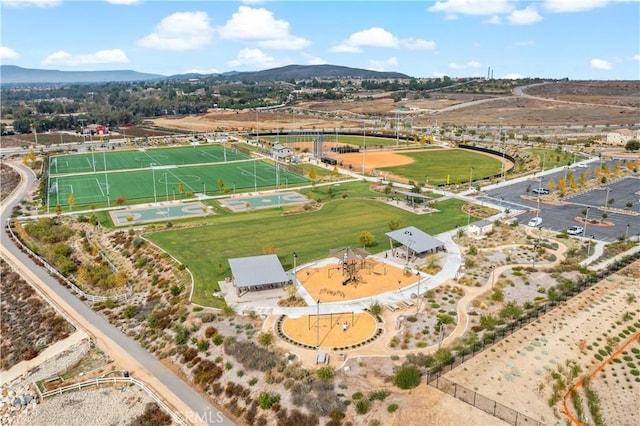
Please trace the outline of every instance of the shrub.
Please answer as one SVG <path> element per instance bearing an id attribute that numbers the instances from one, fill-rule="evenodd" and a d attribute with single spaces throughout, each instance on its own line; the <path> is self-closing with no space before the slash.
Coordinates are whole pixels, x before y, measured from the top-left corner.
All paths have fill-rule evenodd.
<path id="1" fill-rule="evenodd" d="M 360 415 L 364 415 L 365 414 L 369 411 L 370 407 L 370 405 L 369 401 L 365 399 L 362 399 L 356 402 L 356 413 Z"/>
<path id="2" fill-rule="evenodd" d="M 421 376 L 418 368 L 414 366 L 406 366 L 399 368 L 392 382 L 397 386 L 402 389 L 411 389 L 416 387 L 419 385 Z"/>
<path id="3" fill-rule="evenodd" d="M 394 403 L 392 404 L 391 404 L 387 407 L 387 411 L 390 413 L 396 412 L 395 411 L 398 409 L 398 405 Z"/>
<path id="4" fill-rule="evenodd" d="M 258 341 L 260 345 L 267 347 L 271 345 L 273 341 L 274 337 L 272 333 L 271 332 L 267 332 L 265 333 L 261 333 L 258 337 Z"/>
<path id="5" fill-rule="evenodd" d="M 358 400 L 362 399 L 363 395 L 362 392 L 356 392 L 352 395 L 352 399 L 354 400 Z"/>
<path id="6" fill-rule="evenodd" d="M 379 391 L 374 391 L 369 393 L 368 398 L 371 401 L 380 400 L 378 401 L 383 401 L 386 397 L 390 395 L 390 392 L 387 390 L 377 390 Z"/>
<path id="7" fill-rule="evenodd" d="M 317 369 L 316 374 L 318 378 L 325 382 L 331 381 L 335 376 L 335 371 L 333 367 L 329 366 L 324 366 Z"/>
<path id="8" fill-rule="evenodd" d="M 280 401 L 280 394 L 274 394 L 272 395 L 267 392 L 263 391 L 259 395 L 256 401 L 258 405 L 261 409 L 266 410 L 272 407 L 276 403 Z"/>

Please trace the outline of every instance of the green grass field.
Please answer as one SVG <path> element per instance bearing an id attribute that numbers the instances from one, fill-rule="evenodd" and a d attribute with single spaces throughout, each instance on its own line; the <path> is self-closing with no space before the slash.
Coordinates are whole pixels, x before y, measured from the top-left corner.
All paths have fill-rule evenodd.
<path id="1" fill-rule="evenodd" d="M 112 205 L 120 198 L 126 199 L 125 204 L 180 199 L 184 198 L 187 193 L 201 193 L 206 190 L 207 195 L 218 195 L 249 190 L 271 188 L 276 186 L 276 166 L 262 161 L 242 161 L 209 165 L 200 165 L 170 168 L 160 168 L 118 172 L 102 172 L 53 177 L 49 178 L 49 206 L 69 206 L 69 195 L 73 193 L 75 207 L 92 205 L 98 207 L 107 206 L 107 196 Z M 311 182 L 307 178 L 280 168 L 280 177 L 281 188 Z M 183 192 L 179 191 L 182 182 Z M 221 179 L 223 187 L 218 186 Z"/>
<path id="2" fill-rule="evenodd" d="M 152 165 L 160 166 L 173 165 L 184 165 L 214 163 L 242 160 L 250 158 L 248 155 L 238 152 L 230 146 L 210 145 L 199 145 L 190 147 L 157 148 L 149 149 L 128 150 L 109 152 L 95 152 L 89 153 L 52 156 L 49 162 L 49 175 L 90 172 L 99 172 L 130 169 L 148 168 Z"/>
<path id="3" fill-rule="evenodd" d="M 553 149 L 531 148 L 526 151 L 528 151 L 537 156 L 538 155 L 540 167 L 544 164 L 545 170 L 560 166 L 569 165 L 576 161 L 580 161 L 585 157 L 579 156 L 575 156 L 571 153 L 559 152 Z"/>
<path id="4" fill-rule="evenodd" d="M 450 150 L 431 150 L 420 152 L 405 152 L 401 154 L 412 158 L 414 162 L 406 165 L 378 168 L 404 177 L 410 180 L 423 183 L 427 181 L 433 185 L 461 183 L 468 182 L 471 177 L 475 180 L 499 174 L 502 169 L 501 162 L 497 159 L 468 150 L 454 149 Z"/>
<path id="5" fill-rule="evenodd" d="M 431 215 L 417 215 L 373 200 L 342 198 L 343 193 L 363 192 L 354 185 L 346 184 L 339 186 L 331 201 L 327 202 L 320 211 L 290 215 L 282 215 L 283 209 L 274 209 L 242 214 L 222 214 L 208 221 L 211 225 L 180 230 L 168 230 L 147 235 L 148 238 L 189 267 L 194 276 L 195 284 L 193 299 L 195 303 L 221 308 L 224 302 L 212 296 L 212 292 L 218 289 L 218 282 L 231 274 L 227 259 L 238 257 L 261 255 L 264 247 L 273 246 L 286 270 L 291 269 L 293 261 L 291 254 L 295 251 L 298 255 L 298 264 L 326 257 L 331 249 L 346 246 L 359 246 L 358 233 L 364 230 L 372 232 L 377 240 L 375 246 L 368 248 L 373 253 L 388 248 L 389 240 L 384 234 L 389 231 L 388 224 L 390 220 L 400 220 L 400 227 L 414 225 L 431 234 L 437 234 L 466 224 L 467 216 L 461 209 L 463 202 L 453 198 L 436 204 L 436 208 L 442 211 Z M 370 191 L 369 196 L 380 196 Z"/>

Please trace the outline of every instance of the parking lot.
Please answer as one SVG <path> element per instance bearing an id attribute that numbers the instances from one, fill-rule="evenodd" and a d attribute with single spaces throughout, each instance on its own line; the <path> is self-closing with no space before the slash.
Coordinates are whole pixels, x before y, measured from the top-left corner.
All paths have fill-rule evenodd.
<path id="1" fill-rule="evenodd" d="M 542 219 L 541 228 L 561 232 L 566 230 L 573 225 L 584 226 L 575 219 L 584 216 L 583 212 L 587 212 L 587 219 L 603 219 L 603 213 L 611 226 L 588 223 L 585 227 L 585 236 L 599 240 L 610 242 L 620 237 L 640 236 L 640 176 L 627 177 L 607 185 L 564 199 L 564 204 L 559 205 L 521 199 L 522 195 L 536 196 L 531 191 L 536 188 L 547 188 L 549 179 L 553 178 L 557 183 L 560 177 L 564 177 L 572 172 L 577 176 L 588 168 L 578 168 L 570 169 L 563 167 L 543 175 L 542 179 L 534 178 L 524 181 L 505 185 L 488 191 L 485 200 L 499 200 L 507 207 L 517 210 L 528 210 L 523 207 L 527 205 L 530 211 L 526 211 L 518 216 L 518 221 L 526 225 L 535 215 L 539 204 L 540 210 L 537 215 Z M 601 164 L 597 162 L 590 165 L 591 177 L 595 175 L 595 168 Z M 607 162 L 613 171 L 615 162 Z M 625 214 L 621 213 L 622 210 L 637 215 Z"/>

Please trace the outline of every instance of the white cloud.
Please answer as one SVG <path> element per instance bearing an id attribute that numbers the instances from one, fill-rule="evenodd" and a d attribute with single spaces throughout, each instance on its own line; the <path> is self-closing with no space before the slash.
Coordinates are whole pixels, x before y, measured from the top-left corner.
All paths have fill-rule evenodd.
<path id="1" fill-rule="evenodd" d="M 475 61 L 472 60 L 462 64 L 455 63 L 451 63 L 449 64 L 449 68 L 454 69 L 459 69 L 478 68 L 482 66 L 479 62 Z"/>
<path id="2" fill-rule="evenodd" d="M 535 41 L 531 40 L 525 40 L 527 41 L 522 41 L 513 43 L 512 46 L 517 47 L 526 47 L 535 45 Z"/>
<path id="3" fill-rule="evenodd" d="M 280 65 L 274 58 L 266 54 L 259 49 L 253 49 L 247 48 L 238 52 L 236 59 L 227 62 L 227 65 L 231 67 L 246 67 L 263 69 L 276 67 Z"/>
<path id="4" fill-rule="evenodd" d="M 536 7 L 532 5 L 528 5 L 525 9 L 513 11 L 507 18 L 508 22 L 514 25 L 526 25 L 542 21 L 541 15 L 537 11 Z"/>
<path id="5" fill-rule="evenodd" d="M 634 55 L 632 59 L 636 61 L 640 61 L 640 54 L 636 54 L 638 55 Z"/>
<path id="6" fill-rule="evenodd" d="M 142 47 L 164 50 L 180 51 L 196 49 L 206 46 L 211 42 L 213 31 L 209 24 L 209 19 L 206 12 L 178 12 L 164 18 L 154 29 L 152 33 L 139 40 L 137 44 Z"/>
<path id="7" fill-rule="evenodd" d="M 577 12 L 587 11 L 605 6 L 611 2 L 610 0 L 546 0 L 544 3 L 544 8 L 552 12 L 558 13 Z"/>
<path id="8" fill-rule="evenodd" d="M 230 40 L 257 41 L 259 47 L 288 50 L 300 50 L 310 45 L 311 41 L 290 34 L 290 24 L 284 20 L 278 20 L 274 18 L 273 13 L 263 8 L 258 9 L 245 6 L 240 6 L 237 12 L 233 13 L 231 19 L 226 22 L 225 25 L 217 28 L 217 32 L 221 38 Z"/>
<path id="9" fill-rule="evenodd" d="M 521 79 L 525 78 L 521 75 L 516 73 L 511 73 L 501 77 L 504 79 L 509 79 L 514 80 Z"/>
<path id="10" fill-rule="evenodd" d="M 10 60 L 19 58 L 20 55 L 14 50 L 6 46 L 0 46 L 0 60 Z"/>
<path id="11" fill-rule="evenodd" d="M 136 4 L 141 3 L 142 0 L 106 0 L 108 3 L 118 5 L 132 5 Z"/>
<path id="12" fill-rule="evenodd" d="M 0 3 L 4 6 L 15 7 L 40 7 L 40 8 L 57 6 L 62 4 L 62 0 L 4 0 Z"/>
<path id="13" fill-rule="evenodd" d="M 57 51 L 46 57 L 41 63 L 44 65 L 52 65 L 73 66 L 99 64 L 116 63 L 128 63 L 129 60 L 124 52 L 119 49 L 112 49 L 110 50 L 101 50 L 94 53 L 74 55 L 64 51 Z"/>
<path id="14" fill-rule="evenodd" d="M 611 63 L 607 61 L 602 59 L 595 58 L 590 60 L 590 64 L 591 68 L 596 69 L 604 70 L 608 70 L 612 69 L 612 65 Z"/>
<path id="15" fill-rule="evenodd" d="M 416 39 L 410 38 L 401 41 L 401 45 L 406 48 L 410 50 L 431 50 L 435 49 L 436 45 L 435 41 L 429 41 L 421 39 Z"/>
<path id="16" fill-rule="evenodd" d="M 433 50 L 436 46 L 435 42 L 422 39 L 406 38 L 408 39 L 399 39 L 394 35 L 383 28 L 379 27 L 374 27 L 351 34 L 347 40 L 335 46 L 331 47 L 330 51 L 340 53 L 350 53 L 361 52 L 363 47 L 396 48 L 405 48 L 411 50 Z"/>
<path id="17" fill-rule="evenodd" d="M 369 60 L 367 68 L 376 71 L 387 71 L 391 69 L 393 70 L 397 69 L 399 64 L 399 63 L 396 57 L 391 57 L 385 60 Z"/>
<path id="18" fill-rule="evenodd" d="M 498 25 L 502 23 L 502 21 L 500 17 L 496 15 L 494 15 L 489 19 L 483 22 L 485 23 L 493 25 Z"/>
<path id="19" fill-rule="evenodd" d="M 447 17 L 451 18 L 457 15 L 490 15 L 505 14 L 511 12 L 513 9 L 512 2 L 508 0 L 494 0 L 490 1 L 484 0 L 446 0 L 444 1 L 436 2 L 433 6 L 429 7 L 427 11 L 434 12 L 443 12 Z"/>

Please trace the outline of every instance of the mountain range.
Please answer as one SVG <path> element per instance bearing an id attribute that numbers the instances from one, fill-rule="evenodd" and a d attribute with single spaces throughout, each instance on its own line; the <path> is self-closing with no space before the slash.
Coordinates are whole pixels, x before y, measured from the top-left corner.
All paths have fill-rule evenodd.
<path id="1" fill-rule="evenodd" d="M 328 65 L 292 65 L 259 71 L 247 72 L 238 72 L 234 71 L 221 74 L 184 74 L 169 76 L 137 72 L 132 70 L 82 71 L 67 71 L 23 68 L 15 65 L 0 65 L 0 84 L 35 84 L 58 83 L 96 83 L 162 80 L 186 80 L 196 78 L 200 79 L 223 80 L 278 81 L 318 79 L 354 78 L 389 79 L 406 79 L 411 77 L 404 74 L 395 72 L 382 72 L 342 66 Z"/>

